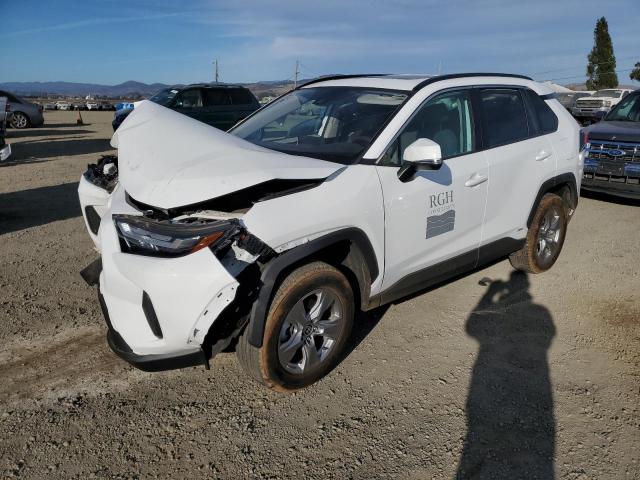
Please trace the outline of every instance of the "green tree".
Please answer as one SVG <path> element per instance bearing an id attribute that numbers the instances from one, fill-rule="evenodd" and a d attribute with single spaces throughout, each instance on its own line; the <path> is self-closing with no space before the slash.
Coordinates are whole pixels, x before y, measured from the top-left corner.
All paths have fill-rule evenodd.
<path id="1" fill-rule="evenodd" d="M 587 74 L 588 78 L 586 84 L 588 90 L 596 90 L 604 88 L 614 88 L 618 86 L 618 79 L 615 71 L 616 67 L 616 61 L 613 49 L 612 41 L 608 31 L 608 25 L 605 17 L 601 17 L 597 22 L 594 31 L 594 45 L 588 57 Z"/>
<path id="2" fill-rule="evenodd" d="M 634 67 L 634 68 L 630 74 L 630 79 L 633 80 L 640 81 L 640 62 L 637 62 Z"/>

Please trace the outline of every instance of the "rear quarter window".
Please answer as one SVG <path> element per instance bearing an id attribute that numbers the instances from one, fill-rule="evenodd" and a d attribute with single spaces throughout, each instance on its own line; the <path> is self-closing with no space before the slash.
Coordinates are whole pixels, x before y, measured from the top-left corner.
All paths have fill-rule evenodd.
<path id="1" fill-rule="evenodd" d="M 547 134 L 556 131 L 558 127 L 558 118 L 552 110 L 540 96 L 531 90 L 526 90 L 527 100 L 531 108 L 530 109 L 534 121 L 537 125 L 537 129 L 543 134 Z"/>

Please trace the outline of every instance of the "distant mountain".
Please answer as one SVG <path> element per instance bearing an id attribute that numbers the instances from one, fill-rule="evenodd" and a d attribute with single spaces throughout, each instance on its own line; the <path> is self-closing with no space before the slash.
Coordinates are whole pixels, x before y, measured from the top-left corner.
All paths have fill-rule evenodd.
<path id="1" fill-rule="evenodd" d="M 159 83 L 147 84 L 135 81 L 128 81 L 114 86 L 84 83 L 64 82 L 59 82 L 10 82 L 0 83 L 0 89 L 9 91 L 19 95 L 38 95 L 51 94 L 77 96 L 96 95 L 114 97 L 134 94 L 137 93 L 144 96 L 153 94 L 159 90 L 170 86 Z"/>
<path id="2" fill-rule="evenodd" d="M 0 90 L 5 90 L 18 95 L 29 96 L 46 96 L 47 94 L 73 96 L 80 96 L 93 95 L 111 97 L 117 97 L 138 94 L 145 96 L 151 95 L 164 88 L 172 86 L 160 83 L 148 84 L 131 80 L 117 85 L 106 85 L 57 81 L 58 82 L 8 82 L 0 83 Z M 281 81 L 262 81 L 244 85 L 255 92 L 270 94 L 280 94 L 282 89 L 291 88 L 292 82 L 288 80 Z M 303 83 L 309 80 L 300 80 L 299 83 Z"/>

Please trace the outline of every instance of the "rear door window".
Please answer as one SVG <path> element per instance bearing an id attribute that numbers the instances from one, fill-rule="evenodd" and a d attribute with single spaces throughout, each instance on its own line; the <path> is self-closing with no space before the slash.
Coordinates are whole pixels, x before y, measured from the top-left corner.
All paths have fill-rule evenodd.
<path id="1" fill-rule="evenodd" d="M 526 139 L 530 136 L 524 102 L 520 92 L 516 89 L 480 89 L 480 97 L 482 125 L 485 147 L 492 148 Z"/>
<path id="2" fill-rule="evenodd" d="M 237 89 L 229 89 L 228 92 L 231 99 L 232 104 L 237 105 L 252 105 L 254 102 L 252 95 L 248 90 L 236 88 Z"/>
<path id="3" fill-rule="evenodd" d="M 226 91 L 222 89 L 208 88 L 204 90 L 204 107 L 219 106 L 230 105 L 231 101 Z"/>

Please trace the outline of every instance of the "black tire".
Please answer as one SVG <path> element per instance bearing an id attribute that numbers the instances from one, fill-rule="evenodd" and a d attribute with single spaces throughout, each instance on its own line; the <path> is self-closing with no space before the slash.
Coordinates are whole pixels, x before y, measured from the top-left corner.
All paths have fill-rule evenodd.
<path id="1" fill-rule="evenodd" d="M 528 231 L 525 244 L 523 248 L 511 254 L 509 258 L 511 264 L 515 269 L 529 273 L 541 273 L 551 268 L 557 259 L 562 249 L 566 233 L 568 220 L 567 215 L 567 205 L 561 197 L 555 194 L 547 193 L 542 198 L 537 208 L 533 219 Z M 552 227 L 554 221 L 558 222 Z"/>
<path id="2" fill-rule="evenodd" d="M 18 129 L 22 129 L 28 127 L 30 123 L 29 119 L 27 115 L 21 112 L 14 112 L 11 117 L 10 124 L 13 128 Z"/>
<path id="3" fill-rule="evenodd" d="M 288 275 L 278 288 L 271 303 L 266 321 L 262 347 L 257 348 L 249 343 L 248 327 L 239 338 L 236 350 L 237 357 L 241 366 L 254 379 L 271 389 L 282 392 L 288 392 L 303 388 L 321 379 L 331 371 L 341 358 L 352 328 L 355 308 L 353 292 L 347 279 L 339 270 L 323 262 L 313 262 L 297 269 Z M 307 332 L 307 340 L 303 340 L 299 351 L 292 356 L 291 360 L 299 359 L 303 366 L 300 372 L 291 372 L 292 364 L 281 359 L 280 350 L 288 344 L 294 345 L 294 335 L 287 336 L 289 330 L 285 329 L 300 306 L 304 307 L 305 303 L 310 299 L 310 303 L 317 301 L 318 309 L 309 308 L 323 318 L 327 313 L 323 311 L 321 297 L 313 292 L 325 292 L 324 300 L 334 298 L 333 303 L 326 308 L 334 315 L 334 307 L 341 310 L 341 316 L 318 321 L 329 322 L 336 330 L 333 341 L 330 337 L 323 337 L 321 333 Z M 312 366 L 307 366 L 308 352 L 311 348 L 325 356 Z M 325 342 L 332 342 L 325 352 Z M 312 321 L 305 317 L 309 323 L 307 329 Z M 304 338 L 303 332 L 297 332 Z M 318 341 L 323 342 L 318 347 Z"/>

